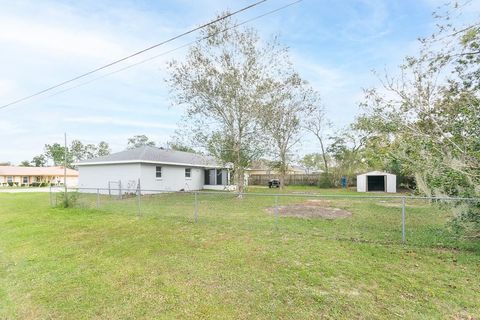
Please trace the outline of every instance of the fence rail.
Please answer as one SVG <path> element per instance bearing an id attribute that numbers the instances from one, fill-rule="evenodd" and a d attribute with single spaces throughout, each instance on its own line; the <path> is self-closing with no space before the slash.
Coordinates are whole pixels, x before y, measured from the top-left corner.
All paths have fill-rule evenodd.
<path id="1" fill-rule="evenodd" d="M 285 185 L 308 185 L 312 186 L 320 184 L 319 183 L 320 174 L 317 173 L 313 174 L 287 174 L 285 177 Z M 280 175 L 274 174 L 268 174 L 270 175 L 262 174 L 251 174 L 248 178 L 248 185 L 266 186 L 271 179 L 278 179 Z"/>
<path id="2" fill-rule="evenodd" d="M 446 224 L 453 214 L 451 210 L 472 202 L 480 203 L 480 199 L 472 198 L 428 197 L 408 195 L 374 195 L 283 193 L 244 193 L 213 191 L 174 192 L 162 190 L 137 189 L 128 191 L 109 188 L 69 188 L 67 194 L 62 193 L 63 188 L 51 187 L 50 204 L 55 207 L 68 199 L 70 206 L 85 209 L 94 209 L 124 214 L 177 220 L 199 224 L 218 225 L 252 228 L 274 226 L 275 230 L 281 227 L 289 230 L 309 232 L 316 230 L 324 237 L 336 239 L 343 238 L 361 241 L 374 241 L 384 243 L 429 243 L 437 245 L 457 246 L 458 242 Z"/>

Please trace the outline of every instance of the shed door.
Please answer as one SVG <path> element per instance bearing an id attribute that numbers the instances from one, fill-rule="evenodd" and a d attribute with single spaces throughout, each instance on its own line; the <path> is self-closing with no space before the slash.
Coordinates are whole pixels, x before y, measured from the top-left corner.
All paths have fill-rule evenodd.
<path id="1" fill-rule="evenodd" d="M 386 192 L 385 185 L 386 187 L 386 176 L 367 176 L 367 191 L 379 191 Z"/>

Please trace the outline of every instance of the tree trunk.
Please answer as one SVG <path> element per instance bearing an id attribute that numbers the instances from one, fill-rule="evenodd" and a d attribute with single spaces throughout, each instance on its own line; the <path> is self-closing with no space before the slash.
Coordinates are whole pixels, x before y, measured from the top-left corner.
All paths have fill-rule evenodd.
<path id="1" fill-rule="evenodd" d="M 236 162 L 236 168 L 237 192 L 239 193 L 238 197 L 240 198 L 243 196 L 240 194 L 244 192 L 244 168 L 242 167 L 241 150 L 241 145 L 240 138 L 239 140 L 236 144 L 235 148 L 237 164 Z M 241 136 L 242 131 L 240 127 L 239 130 L 239 136 Z"/>
<path id="2" fill-rule="evenodd" d="M 237 189 L 238 194 L 239 193 L 243 193 L 244 191 L 244 170 L 238 166 L 236 170 Z M 238 196 L 241 197 L 241 195 Z"/>
<path id="3" fill-rule="evenodd" d="M 322 152 L 322 156 L 325 168 L 325 173 L 328 178 L 328 163 L 324 147 L 323 140 L 321 137 L 318 137 L 318 139 L 320 143 Z"/>
<path id="4" fill-rule="evenodd" d="M 285 177 L 287 169 L 286 166 L 286 154 L 283 152 L 281 152 L 280 157 L 280 161 L 279 171 L 280 175 L 279 178 L 280 186 L 280 190 L 283 190 L 284 188 Z"/>

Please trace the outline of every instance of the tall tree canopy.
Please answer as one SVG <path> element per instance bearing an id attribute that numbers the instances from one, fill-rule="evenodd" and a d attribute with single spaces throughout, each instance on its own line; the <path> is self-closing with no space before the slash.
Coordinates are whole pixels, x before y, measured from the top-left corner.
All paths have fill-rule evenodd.
<path id="1" fill-rule="evenodd" d="M 447 22 L 440 21 L 438 31 L 430 37 L 421 40 L 421 48 L 418 54 L 406 58 L 397 77 L 387 74 L 383 78 L 383 87 L 366 90 L 366 96 L 363 105 L 365 112 L 359 119 L 356 126 L 378 142 L 386 150 L 385 154 L 401 163 L 401 170 L 415 176 L 418 191 L 427 195 L 470 196 L 480 196 L 480 28 L 478 22 L 465 26 L 457 27 L 455 19 L 462 7 L 455 7 L 441 18 Z M 480 209 L 472 207 L 465 211 L 462 219 L 468 216 L 467 220 L 476 225 L 476 236 L 480 237 Z"/>
<path id="2" fill-rule="evenodd" d="M 136 135 L 128 139 L 127 145 L 127 149 L 133 149 L 144 146 L 150 146 L 154 147 L 156 145 L 154 141 L 150 140 L 146 135 Z"/>
<path id="3" fill-rule="evenodd" d="M 244 170 L 254 159 L 258 159 L 264 152 L 266 139 L 262 137 L 261 125 L 259 120 L 266 107 L 273 83 L 283 76 L 282 72 L 288 64 L 286 48 L 279 45 L 277 39 L 266 42 L 262 41 L 255 30 L 247 28 L 233 28 L 235 22 L 231 19 L 226 19 L 202 30 L 199 39 L 206 39 L 191 46 L 184 61 L 173 61 L 169 62 L 170 77 L 168 81 L 176 102 L 186 107 L 190 130 L 198 143 L 225 163 L 232 163 L 238 191 L 243 191 L 244 183 Z"/>
<path id="4" fill-rule="evenodd" d="M 283 71 L 285 75 L 283 79 L 277 80 L 270 84 L 270 91 L 267 105 L 261 115 L 261 120 L 262 128 L 272 142 L 271 147 L 275 159 L 274 166 L 278 171 L 280 178 L 280 188 L 283 188 L 290 161 L 292 160 L 294 148 L 300 140 L 302 136 L 303 122 L 306 117 L 311 115 L 319 101 L 319 96 L 311 89 L 307 85 L 293 69 L 287 69 Z"/>

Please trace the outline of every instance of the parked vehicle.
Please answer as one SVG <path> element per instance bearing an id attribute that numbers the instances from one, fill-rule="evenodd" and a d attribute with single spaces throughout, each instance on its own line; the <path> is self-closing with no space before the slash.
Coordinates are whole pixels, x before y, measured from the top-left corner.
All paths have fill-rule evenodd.
<path id="1" fill-rule="evenodd" d="M 268 187 L 271 188 L 279 188 L 280 186 L 280 181 L 277 179 L 271 179 L 268 183 Z"/>

